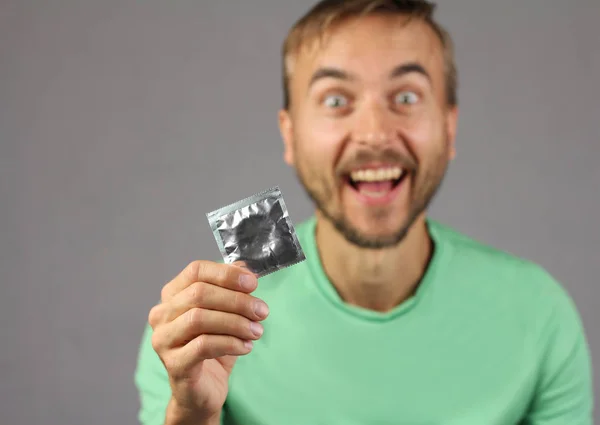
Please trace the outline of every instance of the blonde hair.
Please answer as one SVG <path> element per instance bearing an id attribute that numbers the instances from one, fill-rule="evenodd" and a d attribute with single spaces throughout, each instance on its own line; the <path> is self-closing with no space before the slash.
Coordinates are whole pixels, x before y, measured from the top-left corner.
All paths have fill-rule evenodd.
<path id="1" fill-rule="evenodd" d="M 296 22 L 289 32 L 284 42 L 282 50 L 283 98 L 283 107 L 288 110 L 290 101 L 289 84 L 293 60 L 302 48 L 318 39 L 322 39 L 332 27 L 348 19 L 373 14 L 395 14 L 405 16 L 409 19 L 421 19 L 432 28 L 442 43 L 445 68 L 446 98 L 449 105 L 453 106 L 457 104 L 457 88 L 458 84 L 457 71 L 454 56 L 454 48 L 452 40 L 448 32 L 438 23 L 434 19 L 435 4 L 426 0 L 323 0 L 318 3 Z"/>

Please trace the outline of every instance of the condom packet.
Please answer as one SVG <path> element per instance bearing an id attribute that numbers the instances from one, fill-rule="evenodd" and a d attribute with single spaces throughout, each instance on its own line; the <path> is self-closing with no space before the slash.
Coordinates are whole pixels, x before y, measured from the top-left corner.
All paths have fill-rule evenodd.
<path id="1" fill-rule="evenodd" d="M 259 277 L 261 277 L 305 260 L 305 256 L 288 213 L 280 188 L 276 186 L 270 189 L 218 209 L 206 214 L 207 218 L 224 261 L 229 264 L 240 261 L 245 262 L 248 268 Z"/>

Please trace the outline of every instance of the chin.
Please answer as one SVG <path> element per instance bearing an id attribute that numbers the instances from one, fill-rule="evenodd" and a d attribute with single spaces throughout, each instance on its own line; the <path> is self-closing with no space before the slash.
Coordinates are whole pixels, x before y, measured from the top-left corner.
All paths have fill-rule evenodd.
<path id="1" fill-rule="evenodd" d="M 396 213 L 393 215 L 388 212 L 383 212 L 379 214 L 376 212 L 371 212 L 367 214 L 362 214 L 348 215 L 348 224 L 357 230 L 356 231 L 362 234 L 374 237 L 384 237 L 396 234 L 406 225 L 407 219 L 407 215 L 402 213 Z"/>
<path id="2" fill-rule="evenodd" d="M 336 226 L 346 240 L 355 245 L 364 248 L 379 249 L 391 247 L 398 245 L 405 238 L 408 228 L 404 223 L 385 223 L 377 224 L 372 222 L 359 224 L 360 223 L 342 222 L 338 222 Z"/>

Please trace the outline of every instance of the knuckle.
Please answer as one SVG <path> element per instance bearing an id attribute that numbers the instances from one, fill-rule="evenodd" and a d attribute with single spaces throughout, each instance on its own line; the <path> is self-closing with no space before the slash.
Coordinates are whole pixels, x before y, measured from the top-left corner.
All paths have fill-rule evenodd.
<path id="1" fill-rule="evenodd" d="M 236 281 L 240 272 L 239 267 L 229 264 L 224 267 L 220 268 L 218 272 L 218 279 L 223 282 L 230 282 L 232 283 Z"/>
<path id="2" fill-rule="evenodd" d="M 241 300 L 240 301 L 241 306 L 240 308 L 243 313 L 244 316 L 253 319 L 256 315 L 255 310 L 256 298 L 247 295 Z"/>
<path id="3" fill-rule="evenodd" d="M 148 322 L 153 329 L 155 328 L 159 321 L 160 315 L 160 307 L 161 306 L 157 305 L 153 307 L 152 307 L 148 315 Z"/>
<path id="4" fill-rule="evenodd" d="M 238 330 L 239 328 L 240 335 L 247 335 L 248 332 L 251 331 L 251 320 L 248 319 L 244 317 L 240 317 L 238 324 Z"/>
<path id="5" fill-rule="evenodd" d="M 195 260 L 193 261 L 192 261 L 186 266 L 185 271 L 189 276 L 197 276 L 199 268 L 200 268 L 201 260 Z"/>
<path id="6" fill-rule="evenodd" d="M 161 299 L 163 301 L 167 299 L 169 295 L 169 284 L 167 284 L 163 286 L 160 293 Z"/>
<path id="7" fill-rule="evenodd" d="M 161 351 L 163 345 L 162 343 L 162 339 L 160 333 L 156 332 L 154 332 L 151 337 L 151 344 L 153 349 L 158 353 Z"/>
<path id="8" fill-rule="evenodd" d="M 187 278 L 193 282 L 199 281 L 200 282 L 206 282 L 216 284 L 222 284 L 235 279 L 239 272 L 238 268 L 232 265 L 226 264 L 220 264 L 215 262 L 204 260 L 197 260 L 189 264 L 187 271 Z"/>
<path id="9" fill-rule="evenodd" d="M 202 278 L 206 273 L 207 262 L 202 260 L 195 260 L 188 265 L 186 269 L 186 273 L 189 280 L 194 282 L 195 281 L 202 280 Z"/>
<path id="10" fill-rule="evenodd" d="M 225 346 L 225 350 L 230 353 L 232 353 L 236 351 L 237 345 L 237 341 L 235 337 L 230 337 L 226 338 Z"/>
<path id="11" fill-rule="evenodd" d="M 176 377 L 177 375 L 176 371 L 179 363 L 178 359 L 174 356 L 166 356 L 163 360 L 164 365 L 168 372 L 172 377 Z"/>
<path id="12" fill-rule="evenodd" d="M 197 353 L 201 355 L 203 355 L 207 352 L 208 348 L 207 343 L 207 339 L 206 335 L 199 335 L 195 340 L 195 348 Z"/>
<path id="13" fill-rule="evenodd" d="M 234 299 L 233 300 L 233 304 L 235 311 L 239 313 L 243 312 L 245 313 L 249 308 L 250 303 L 249 303 L 247 295 L 243 293 L 239 292 L 235 292 L 233 295 Z"/>
<path id="14" fill-rule="evenodd" d="M 234 315 L 230 320 L 228 324 L 228 328 L 229 328 L 232 335 L 245 334 L 250 328 L 250 321 L 246 318 L 238 315 Z"/>
<path id="15" fill-rule="evenodd" d="M 189 310 L 187 324 L 189 328 L 193 328 L 198 324 L 202 322 L 204 318 L 204 314 L 202 309 L 198 308 L 193 308 Z"/>
<path id="16" fill-rule="evenodd" d="M 191 285 L 190 284 L 191 297 L 193 301 L 200 301 L 204 295 L 205 291 L 205 285 L 200 282 L 196 282 Z"/>

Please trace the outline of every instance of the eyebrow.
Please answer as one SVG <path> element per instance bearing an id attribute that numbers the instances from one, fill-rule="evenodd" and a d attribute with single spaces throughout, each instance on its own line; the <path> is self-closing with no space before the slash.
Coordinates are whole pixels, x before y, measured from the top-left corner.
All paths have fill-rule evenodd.
<path id="1" fill-rule="evenodd" d="M 394 68 L 390 74 L 390 79 L 397 78 L 407 74 L 413 73 L 417 73 L 422 75 L 425 77 L 431 82 L 431 76 L 422 65 L 416 62 L 405 63 Z"/>
<path id="2" fill-rule="evenodd" d="M 331 67 L 327 67 L 323 68 L 320 68 L 314 72 L 309 83 L 309 87 L 319 80 L 327 78 L 331 78 L 348 81 L 355 79 L 356 78 L 345 71 L 340 69 Z"/>
<path id="3" fill-rule="evenodd" d="M 309 88 L 319 80 L 327 78 L 333 78 L 338 80 L 349 81 L 356 79 L 355 76 L 341 69 L 332 67 L 324 67 L 316 70 L 311 77 L 309 84 Z M 423 66 L 416 62 L 411 62 L 399 65 L 394 68 L 389 75 L 390 80 L 396 78 L 412 73 L 417 73 L 422 75 L 425 77 L 431 82 L 431 78 L 429 74 Z"/>

